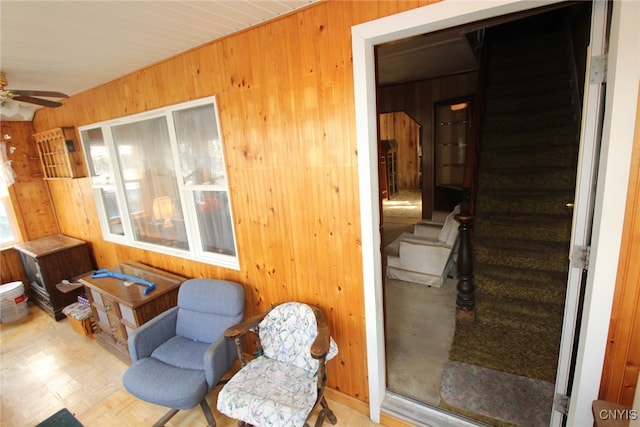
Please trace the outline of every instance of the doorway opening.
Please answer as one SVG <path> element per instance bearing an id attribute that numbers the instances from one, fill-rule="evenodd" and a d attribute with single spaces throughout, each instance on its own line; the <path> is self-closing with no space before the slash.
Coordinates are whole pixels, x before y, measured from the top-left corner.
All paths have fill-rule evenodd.
<path id="1" fill-rule="evenodd" d="M 487 355 L 481 355 L 483 342 L 468 345 L 470 333 L 456 331 L 455 306 L 457 277 L 454 269 L 440 286 L 433 287 L 407 276 L 400 280 L 383 272 L 385 310 L 387 390 L 424 404 L 463 415 L 493 425 L 520 424 L 528 419 L 536 425 L 549 424 L 553 406 L 555 372 L 558 359 L 568 261 L 564 259 L 554 279 L 562 289 L 555 291 L 553 303 L 555 332 L 544 330 L 535 338 L 542 338 L 545 355 L 531 360 L 521 358 L 531 343 L 517 343 L 518 336 L 504 333 L 503 347 L 521 346 L 513 351 L 514 357 L 509 360 L 508 351 L 491 361 L 496 344 L 487 342 L 502 332 L 480 334 L 486 347 L 494 346 Z M 381 191 L 383 265 L 402 235 L 412 234 L 412 228 L 421 223 L 444 225 L 444 217 L 452 210 L 462 194 L 462 186 L 439 183 L 438 125 L 448 124 L 438 120 L 433 108 L 447 99 L 470 98 L 475 96 L 478 69 L 468 61 L 470 53 L 477 61 L 488 31 L 499 34 L 514 31 L 520 35 L 524 26 L 530 33 L 531 16 L 510 17 L 470 24 L 463 28 L 455 28 L 378 46 L 377 63 L 380 79 L 377 89 L 381 128 L 380 141 L 388 141 L 388 135 L 383 135 L 382 116 L 399 111 L 415 118 L 421 129 L 419 146 L 420 180 L 418 189 L 400 183 L 397 193 L 384 195 Z M 442 398 L 446 394 L 465 394 L 464 381 L 449 378 L 456 375 L 468 377 L 475 374 L 527 382 L 523 389 L 528 400 L 513 403 L 507 412 L 486 410 L 486 403 L 480 399 L 476 407 Z M 447 70 L 434 70 L 437 74 L 416 80 L 415 70 L 403 81 L 393 81 L 393 60 L 404 63 L 400 58 L 405 54 L 414 55 L 421 45 L 433 51 L 448 45 L 448 57 L 452 56 L 452 43 L 463 43 L 466 59 L 459 60 Z M 590 4 L 585 4 L 543 12 L 558 20 L 578 22 L 571 29 L 579 54 L 575 56 L 576 76 L 584 76 L 586 59 L 586 43 L 589 38 Z M 503 297 L 510 292 L 506 289 L 503 295 L 484 295 L 485 299 L 503 299 L 504 306 L 492 313 L 503 318 L 484 329 L 512 327 L 505 322 L 518 322 L 518 312 L 512 307 L 525 303 L 524 299 Z M 573 148 L 561 151 L 567 158 L 575 185 L 579 129 L 573 129 Z M 503 150 L 496 150 L 484 154 L 482 161 L 492 163 L 518 161 L 505 156 Z M 516 211 L 509 209 L 508 204 L 522 204 L 514 192 L 495 202 L 505 206 L 504 216 L 513 216 Z M 564 224 L 564 233 L 556 243 L 568 254 L 571 229 L 570 220 Z M 540 395 L 539 411 L 533 416 L 522 408 L 532 407 L 531 396 L 525 392 L 533 390 Z M 550 25 L 541 34 L 557 30 L 556 25 L 540 19 L 540 13 L 533 13 L 536 27 Z M 517 191 L 528 185 L 535 186 L 537 170 L 524 178 Z M 436 57 L 418 63 L 442 63 L 442 52 L 428 52 Z M 396 173 L 402 176 L 407 172 L 401 166 L 407 162 L 398 156 Z M 584 79 L 578 77 L 573 90 L 582 90 Z M 519 108 L 512 103 L 503 107 L 505 114 Z M 523 370 L 513 366 L 526 363 L 546 366 L 529 366 Z M 518 253 L 522 248 L 509 247 L 519 258 L 528 258 Z M 540 310 L 549 311 L 549 301 L 540 304 Z M 543 216 L 550 212 L 533 210 L 532 215 Z M 519 75 L 506 85 L 517 86 Z M 582 94 L 578 92 L 570 95 L 580 101 Z M 531 160 L 524 154 L 522 168 Z M 552 103 L 552 100 L 533 100 L 529 102 Z M 445 176 L 451 173 L 450 164 L 446 164 Z M 575 187 L 566 193 L 572 199 Z M 493 202 L 484 200 L 479 208 Z M 465 401 L 474 400 L 473 396 L 466 395 Z M 481 317 L 478 321 L 486 323 L 491 321 Z M 385 189 L 384 180 L 381 176 L 381 189 Z M 572 112 L 579 118 L 580 110 Z M 389 157 L 381 152 L 381 159 Z M 520 141 L 528 136 L 517 136 Z M 452 358 L 452 347 L 457 354 Z M 454 392 L 446 388 L 457 387 Z M 534 330 L 537 325 L 528 323 Z M 401 153 L 402 141 L 397 151 Z"/>

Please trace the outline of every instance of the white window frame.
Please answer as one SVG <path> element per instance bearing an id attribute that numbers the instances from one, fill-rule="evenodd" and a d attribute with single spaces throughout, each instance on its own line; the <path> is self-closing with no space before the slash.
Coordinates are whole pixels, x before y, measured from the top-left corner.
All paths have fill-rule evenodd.
<path id="1" fill-rule="evenodd" d="M 238 248 L 234 225 L 232 203 L 229 189 L 224 144 L 221 131 L 216 96 L 196 100 L 83 126 L 78 128 L 83 144 L 85 160 L 88 165 L 93 164 L 88 144 L 83 138 L 85 131 L 100 129 L 110 162 L 115 183 L 107 185 L 100 182 L 95 177 L 91 177 L 92 188 L 102 232 L 103 238 L 107 241 L 145 250 L 202 262 L 218 266 L 239 270 Z M 180 249 L 136 240 L 130 212 L 127 205 L 119 158 L 111 129 L 116 126 L 138 122 L 164 116 L 167 124 L 179 195 L 187 233 L 188 249 Z M 188 185 L 184 183 L 173 116 L 175 111 L 188 109 L 208 104 L 213 105 L 217 130 L 222 150 L 222 159 L 225 178 L 223 183 L 207 184 L 194 184 Z M 216 253 L 203 250 L 193 193 L 197 191 L 210 191 L 225 192 L 229 201 L 229 214 L 231 218 L 231 229 L 235 250 L 235 255 Z M 120 213 L 124 234 L 116 234 L 111 231 L 107 210 L 101 195 L 104 189 L 115 189 L 117 203 Z"/>
<path id="2" fill-rule="evenodd" d="M 13 239 L 8 240 L 0 241 L 0 249 L 8 247 L 19 242 L 20 240 L 20 234 L 19 229 L 8 193 L 0 190 L 0 204 L 2 204 L 6 212 L 10 228 L 11 228 L 12 232 Z"/>

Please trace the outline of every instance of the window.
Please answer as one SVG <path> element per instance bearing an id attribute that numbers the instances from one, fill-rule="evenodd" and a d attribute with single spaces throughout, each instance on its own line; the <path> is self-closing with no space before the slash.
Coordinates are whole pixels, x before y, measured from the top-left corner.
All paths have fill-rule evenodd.
<path id="1" fill-rule="evenodd" d="M 8 195 L 1 187 L 0 189 L 0 248 L 8 246 L 18 242 L 18 238 L 17 227 Z"/>
<path id="2" fill-rule="evenodd" d="M 215 99 L 212 97 L 79 128 L 84 148 L 104 239 L 119 243 L 232 268 L 239 268 L 222 141 L 220 136 Z"/>
<path id="3" fill-rule="evenodd" d="M 0 248 L 9 246 L 19 241 L 19 232 L 9 196 L 8 187 L 14 183 L 15 174 L 7 157 L 7 149 L 6 144 L 3 140 L 0 144 Z M 11 140 L 10 135 L 6 135 L 5 139 Z"/>

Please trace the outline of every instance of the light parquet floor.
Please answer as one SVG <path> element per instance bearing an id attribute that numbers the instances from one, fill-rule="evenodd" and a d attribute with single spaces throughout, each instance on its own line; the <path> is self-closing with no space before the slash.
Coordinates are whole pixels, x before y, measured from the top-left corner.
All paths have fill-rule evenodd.
<path id="1" fill-rule="evenodd" d="M 33 426 L 65 407 L 85 426 L 128 427 L 151 425 L 165 413 L 167 409 L 141 401 L 130 395 L 122 385 L 121 378 L 127 366 L 92 339 L 74 332 L 67 319 L 56 322 L 39 308 L 29 304 L 29 316 L 14 322 L 0 325 L 0 426 L 20 427 Z M 379 425 L 370 421 L 367 415 L 328 398 L 330 405 L 338 419 L 337 426 L 365 427 Z M 190 426 L 207 425 L 199 405 L 191 410 L 180 411 L 166 426 Z M 237 422 L 222 415 L 215 410 L 218 388 L 208 394 L 207 399 L 219 427 L 237 426 Z"/>

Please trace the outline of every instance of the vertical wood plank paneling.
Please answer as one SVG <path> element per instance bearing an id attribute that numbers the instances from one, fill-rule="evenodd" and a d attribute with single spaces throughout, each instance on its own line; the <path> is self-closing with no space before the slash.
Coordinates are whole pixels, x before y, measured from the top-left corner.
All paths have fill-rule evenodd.
<path id="1" fill-rule="evenodd" d="M 398 143 L 398 154 L 397 158 L 399 175 L 398 184 L 400 189 L 420 189 L 420 184 L 419 180 L 420 172 L 420 161 L 418 153 L 418 146 L 420 138 L 420 125 L 404 112 L 401 111 L 397 112 L 380 114 L 380 140 L 393 139 Z"/>
<path id="2" fill-rule="evenodd" d="M 11 139 L 7 143 L 7 156 L 12 163 L 12 167 L 16 175 L 15 184 L 9 188 L 9 194 L 16 218 L 24 241 L 32 240 L 49 235 L 58 233 L 58 228 L 55 215 L 48 192 L 47 184 L 42 178 L 42 172 L 36 146 L 32 139 L 34 128 L 31 122 L 21 122 L 1 121 L 0 126 L 1 130 L 0 135 L 10 135 Z"/>
<path id="3" fill-rule="evenodd" d="M 632 405 L 640 370 L 640 264 L 638 260 L 640 256 L 640 109 L 637 111 L 630 177 L 617 278 L 606 352 L 600 390 L 600 398 L 609 401 L 628 406 Z"/>
<path id="4" fill-rule="evenodd" d="M 28 295 L 29 284 L 24 272 L 19 252 L 12 248 L 5 248 L 0 250 L 0 284 L 4 284 L 15 281 L 22 281 L 25 287 L 25 293 Z"/>

